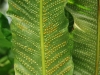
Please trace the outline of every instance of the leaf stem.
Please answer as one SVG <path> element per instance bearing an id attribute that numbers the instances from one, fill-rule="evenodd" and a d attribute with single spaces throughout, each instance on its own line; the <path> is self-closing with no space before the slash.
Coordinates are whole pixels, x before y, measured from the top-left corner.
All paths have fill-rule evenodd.
<path id="1" fill-rule="evenodd" d="M 42 69 L 43 75 L 45 75 L 45 58 L 44 47 L 44 43 L 43 30 L 43 18 L 42 20 L 43 16 L 42 18 L 43 11 L 42 13 L 43 9 L 42 8 L 43 3 L 42 0 L 40 0 L 40 29 L 41 41 L 41 47 L 42 59 Z"/>

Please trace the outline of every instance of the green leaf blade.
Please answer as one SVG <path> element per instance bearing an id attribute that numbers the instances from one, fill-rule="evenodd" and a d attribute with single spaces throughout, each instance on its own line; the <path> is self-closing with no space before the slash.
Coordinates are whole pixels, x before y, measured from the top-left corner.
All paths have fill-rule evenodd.
<path id="1" fill-rule="evenodd" d="M 12 22 L 11 26 L 12 32 L 12 40 L 13 46 L 12 48 L 14 52 L 15 56 L 15 74 L 18 75 L 57 75 L 62 75 L 60 74 L 67 75 L 73 75 L 73 63 L 71 54 L 73 45 L 72 38 L 72 33 L 71 35 L 68 31 L 68 21 L 66 17 L 65 18 L 64 5 L 66 1 L 60 1 L 60 2 L 56 0 L 54 1 L 43 1 L 43 5 L 42 3 L 40 7 L 40 1 L 42 1 L 43 0 L 37 1 L 29 0 L 31 1 L 23 0 L 22 1 L 16 0 L 11 0 L 9 1 L 10 7 L 9 12 L 8 12 L 13 19 Z M 53 4 L 57 2 L 57 4 Z"/>
<path id="2" fill-rule="evenodd" d="M 96 56 L 98 56 L 97 53 L 98 52 L 97 45 L 98 39 L 97 41 L 98 35 L 98 30 L 97 26 L 98 27 L 97 19 L 98 15 L 97 17 L 98 9 L 97 11 L 98 5 L 98 1 L 96 0 L 69 0 L 69 4 L 68 2 L 66 9 L 74 16 L 74 21 L 75 21 L 74 23 L 75 29 L 73 33 L 74 33 L 74 45 L 73 58 L 75 67 L 74 71 L 74 75 L 98 75 L 97 71 L 98 67 L 95 66 L 100 66 L 100 65 L 97 64 L 98 57 Z"/>

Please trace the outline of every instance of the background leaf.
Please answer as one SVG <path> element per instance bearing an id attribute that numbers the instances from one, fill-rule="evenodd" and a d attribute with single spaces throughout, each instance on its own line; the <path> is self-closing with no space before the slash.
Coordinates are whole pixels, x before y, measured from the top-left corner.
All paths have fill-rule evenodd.
<path id="1" fill-rule="evenodd" d="M 13 62 L 13 57 L 11 56 L 13 56 L 10 51 L 11 49 L 11 36 L 10 27 L 8 23 L 8 21 L 5 16 L 0 13 L 0 75 L 14 75 Z M 11 59 L 12 63 L 10 61 Z"/>
<path id="2" fill-rule="evenodd" d="M 4 47 L 9 48 L 11 47 L 11 41 L 10 43 L 11 38 L 10 25 L 9 27 L 8 21 L 4 15 L 0 14 L 0 38 L 1 44 L 0 42 L 0 47 Z"/>
<path id="3" fill-rule="evenodd" d="M 97 29 L 98 25 L 97 20 L 98 16 L 97 18 L 98 8 L 98 1 L 96 0 L 68 0 L 68 4 L 66 5 L 66 9 L 73 15 L 74 19 L 74 26 L 75 28 L 73 34 L 74 32 L 74 44 L 73 59 L 75 68 L 74 69 L 74 75 L 99 75 L 97 69 L 98 71 L 98 68 L 100 65 L 97 64 L 97 60 L 100 58 L 97 56 L 98 49 L 97 51 L 98 39 L 97 41 L 98 35 L 98 27 Z"/>

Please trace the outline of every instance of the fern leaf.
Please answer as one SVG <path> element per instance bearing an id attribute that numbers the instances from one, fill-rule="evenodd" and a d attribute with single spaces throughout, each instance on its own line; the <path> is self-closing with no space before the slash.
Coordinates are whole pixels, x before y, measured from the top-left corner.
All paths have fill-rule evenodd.
<path id="1" fill-rule="evenodd" d="M 68 32 L 68 20 L 65 15 L 64 8 L 66 1 L 67 0 L 9 0 L 9 5 L 10 7 L 8 12 L 9 14 L 12 18 L 11 31 L 12 29 L 12 43 L 13 47 L 12 48 L 15 55 L 15 75 L 63 75 L 73 75 L 73 64 L 72 59 L 71 52 L 73 45 L 72 38 L 73 38 L 72 34 Z"/>
<path id="2" fill-rule="evenodd" d="M 74 75 L 99 75 L 99 73 L 98 73 L 100 70 L 99 68 L 100 64 L 98 64 L 99 60 L 99 57 L 100 53 L 97 52 L 99 52 L 99 48 L 96 47 L 99 47 L 100 47 L 100 46 L 98 46 L 98 42 L 100 38 L 97 36 L 100 35 L 98 31 L 98 27 L 99 27 L 97 18 L 99 17 L 97 16 L 98 10 L 98 1 L 100 0 L 68 0 L 68 4 L 66 5 L 66 9 L 73 15 L 75 23 L 74 21 L 74 25 L 75 29 L 73 33 L 74 33 L 74 45 L 73 58 L 75 67 L 74 70 Z"/>

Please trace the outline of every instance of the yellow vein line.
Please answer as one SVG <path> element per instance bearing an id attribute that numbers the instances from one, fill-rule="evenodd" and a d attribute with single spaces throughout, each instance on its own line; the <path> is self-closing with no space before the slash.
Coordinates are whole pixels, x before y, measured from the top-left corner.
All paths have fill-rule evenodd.
<path id="1" fill-rule="evenodd" d="M 45 75 L 45 60 L 44 47 L 44 43 L 43 30 L 43 21 L 42 17 L 43 19 L 42 14 L 43 14 L 42 11 L 43 11 L 42 6 L 43 5 L 42 0 L 40 0 L 40 30 L 41 42 L 41 47 L 42 59 L 42 69 L 43 75 Z"/>
<path id="2" fill-rule="evenodd" d="M 96 65 L 96 71 L 95 75 L 98 75 L 99 71 L 99 58 L 100 50 L 99 52 L 100 48 L 99 49 L 100 45 L 100 0 L 96 1 L 98 2 L 98 19 L 97 17 L 98 21 L 98 38 L 97 43 L 98 41 L 97 48 L 97 52 Z"/>

